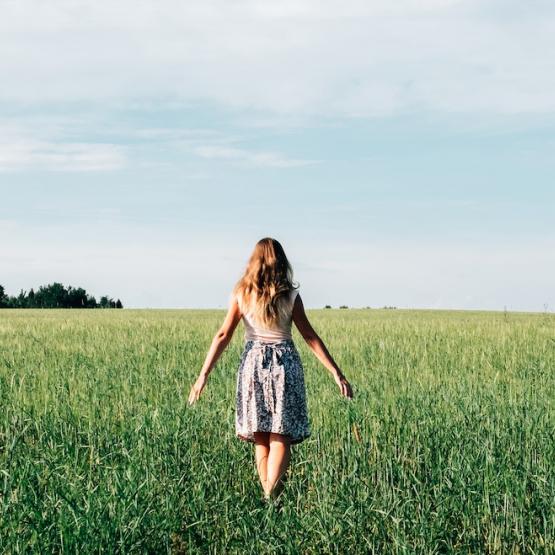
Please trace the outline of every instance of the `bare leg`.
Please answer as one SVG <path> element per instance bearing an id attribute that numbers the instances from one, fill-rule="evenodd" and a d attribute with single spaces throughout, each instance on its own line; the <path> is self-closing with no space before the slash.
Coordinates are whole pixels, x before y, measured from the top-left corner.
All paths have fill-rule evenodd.
<path id="1" fill-rule="evenodd" d="M 288 468 L 291 456 L 291 450 L 289 437 L 285 435 L 270 432 L 269 437 L 270 446 L 267 467 L 267 495 L 271 495 L 275 497 L 281 492 L 283 485 L 283 479 Z"/>
<path id="2" fill-rule="evenodd" d="M 257 469 L 262 486 L 265 494 L 267 493 L 267 465 L 269 453 L 269 432 L 254 432 L 255 440 L 255 456 Z"/>

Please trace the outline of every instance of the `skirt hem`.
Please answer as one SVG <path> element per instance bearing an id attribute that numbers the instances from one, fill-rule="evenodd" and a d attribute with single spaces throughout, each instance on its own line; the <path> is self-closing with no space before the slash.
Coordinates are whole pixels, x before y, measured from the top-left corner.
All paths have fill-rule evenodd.
<path id="1" fill-rule="evenodd" d="M 311 435 L 311 433 L 298 437 L 294 437 L 289 434 L 281 432 L 275 432 L 272 430 L 255 430 L 251 433 L 258 432 L 266 432 L 279 433 L 290 437 L 290 444 L 295 445 L 293 444 L 298 444 L 309 438 Z M 236 432 L 236 437 L 241 440 L 246 442 L 255 443 L 255 439 L 254 436 L 247 436 Z"/>

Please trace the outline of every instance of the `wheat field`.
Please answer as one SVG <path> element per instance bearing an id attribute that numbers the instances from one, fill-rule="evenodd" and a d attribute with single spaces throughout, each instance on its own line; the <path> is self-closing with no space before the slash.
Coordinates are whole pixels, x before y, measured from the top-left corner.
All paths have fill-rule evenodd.
<path id="1" fill-rule="evenodd" d="M 211 374 L 198 404 L 187 406 L 187 398 L 214 335 L 224 318 L 224 310 L 0 310 L 0 551 L 7 553 L 412 553 L 555 553 L 555 314 L 357 309 L 306 310 L 309 318 L 354 388 L 354 400 L 342 398 L 330 374 L 309 350 L 295 328 L 293 337 L 303 360 L 312 436 L 292 450 L 291 464 L 281 506 L 265 506 L 256 471 L 253 445 L 238 440 L 234 433 L 236 375 L 244 340 L 242 323 Z"/>

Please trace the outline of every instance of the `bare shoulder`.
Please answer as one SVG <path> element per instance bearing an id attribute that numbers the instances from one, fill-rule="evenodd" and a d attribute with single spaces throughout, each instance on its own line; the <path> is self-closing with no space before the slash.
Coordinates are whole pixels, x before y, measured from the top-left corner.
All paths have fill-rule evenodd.
<path id="1" fill-rule="evenodd" d="M 304 308 L 303 300 L 300 293 L 297 293 L 294 300 L 293 305 L 293 320 L 296 322 L 303 320 L 307 320 L 307 317 Z"/>
<path id="2" fill-rule="evenodd" d="M 294 302 L 292 314 L 292 319 L 302 336 L 306 339 L 313 338 L 317 336 L 317 335 L 310 322 L 309 321 L 305 311 L 303 302 L 300 293 L 296 297 Z"/>
<path id="3" fill-rule="evenodd" d="M 231 319 L 241 318 L 243 314 L 242 315 L 242 310 L 241 301 L 238 295 L 232 292 L 228 298 L 228 316 Z"/>
<path id="4" fill-rule="evenodd" d="M 295 315 L 295 313 L 300 314 L 298 313 L 303 313 L 304 315 L 304 306 L 302 298 L 300 293 L 298 290 L 294 290 L 292 294 L 293 305 L 292 306 L 293 318 Z"/>
<path id="5" fill-rule="evenodd" d="M 231 337 L 238 323 L 242 317 L 242 312 L 238 303 L 238 299 L 234 294 L 230 294 L 228 298 L 228 308 L 227 313 L 222 324 L 218 333 L 221 335 Z"/>
<path id="6" fill-rule="evenodd" d="M 230 305 L 234 304 L 242 315 L 245 313 L 246 308 L 244 304 L 244 300 L 240 294 L 234 291 L 232 291 L 229 297 L 229 301 Z"/>

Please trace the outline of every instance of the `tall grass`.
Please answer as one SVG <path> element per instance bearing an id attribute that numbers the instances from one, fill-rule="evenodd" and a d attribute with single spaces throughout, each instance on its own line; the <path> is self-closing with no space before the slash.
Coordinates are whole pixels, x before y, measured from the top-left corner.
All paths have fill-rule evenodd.
<path id="1" fill-rule="evenodd" d="M 356 397 L 350 402 L 340 396 L 337 386 L 294 329 L 294 338 L 304 363 L 312 436 L 294 449 L 282 507 L 264 506 L 256 471 L 253 446 L 234 437 L 236 371 L 243 346 L 242 323 L 211 375 L 199 402 L 190 408 L 186 399 L 225 312 L 196 310 L 171 311 L 5 310 L 0 312 L 0 550 L 4 552 L 271 553 L 555 553 L 555 318 L 549 314 L 352 310 L 308 310 L 310 319 L 353 386 Z"/>

